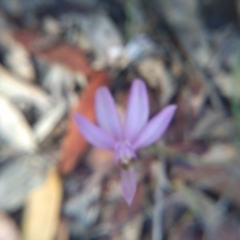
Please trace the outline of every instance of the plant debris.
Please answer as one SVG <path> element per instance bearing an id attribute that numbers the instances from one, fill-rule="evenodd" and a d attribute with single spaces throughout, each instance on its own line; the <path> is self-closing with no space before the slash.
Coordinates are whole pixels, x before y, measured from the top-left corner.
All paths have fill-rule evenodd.
<path id="1" fill-rule="evenodd" d="M 18 0 L 1 0 L 0 5 L 0 211 L 0 240 L 73 240 L 77 239 L 92 240 L 182 240 L 239 240 L 240 214 L 240 153 L 240 59 L 239 42 L 240 0 L 222 1 L 156 0 L 150 1 L 88 0 L 36 0 L 32 1 Z M 128 206 L 121 197 L 120 172 L 115 163 L 111 152 L 91 146 L 79 132 L 73 118 L 73 113 L 79 113 L 95 123 L 95 94 L 98 88 L 105 85 L 109 88 L 122 121 L 125 117 L 131 83 L 136 79 L 142 79 L 146 85 L 150 106 L 150 118 L 166 106 L 174 103 L 178 108 L 166 134 L 154 144 L 137 152 L 138 159 L 133 161 L 138 185 L 132 205 Z"/>

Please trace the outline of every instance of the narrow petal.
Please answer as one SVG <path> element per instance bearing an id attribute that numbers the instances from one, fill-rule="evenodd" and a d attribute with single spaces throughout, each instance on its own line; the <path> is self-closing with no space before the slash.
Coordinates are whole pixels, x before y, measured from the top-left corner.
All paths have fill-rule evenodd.
<path id="1" fill-rule="evenodd" d="M 133 144 L 133 149 L 138 149 L 150 145 L 158 140 L 164 133 L 168 127 L 173 117 L 176 110 L 176 105 L 171 105 L 167 107 L 166 107 L 147 124 L 142 131 Z"/>
<path id="2" fill-rule="evenodd" d="M 114 101 L 110 92 L 107 87 L 102 87 L 97 90 L 96 95 L 96 102 L 95 106 L 96 110 L 96 114 L 98 123 L 101 127 L 103 129 L 109 134 L 116 140 L 118 140 L 122 139 L 122 128 L 120 120 Z"/>
<path id="3" fill-rule="evenodd" d="M 149 106 L 148 95 L 145 83 L 141 80 L 137 79 L 133 83 L 131 87 L 128 103 L 126 114 L 126 118 L 124 128 L 125 137 L 130 141 L 133 141 L 143 128 L 147 122 L 147 121 L 149 117 Z"/>
<path id="4" fill-rule="evenodd" d="M 88 142 L 97 147 L 100 148 L 111 150 L 115 149 L 114 148 L 114 143 L 113 139 L 100 128 L 99 127 L 95 125 L 86 118 L 83 116 L 79 114 L 74 114 L 74 119 L 77 126 L 82 135 L 85 137 Z"/>
<path id="5" fill-rule="evenodd" d="M 121 172 L 121 182 L 122 192 L 123 196 L 129 206 L 132 202 L 136 192 L 137 186 L 136 178 L 135 173 L 135 171 L 133 167 L 131 167 L 127 169 L 122 169 Z"/>

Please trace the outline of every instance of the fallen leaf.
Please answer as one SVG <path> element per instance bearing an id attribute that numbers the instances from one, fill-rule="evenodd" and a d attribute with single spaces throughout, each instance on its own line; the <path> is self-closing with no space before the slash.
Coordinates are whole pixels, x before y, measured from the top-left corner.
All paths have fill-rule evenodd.
<path id="1" fill-rule="evenodd" d="M 4 63 L 10 71 L 21 79 L 26 81 L 31 82 L 35 79 L 36 75 L 35 74 L 35 70 L 31 61 L 30 56 L 27 50 L 20 44 L 15 41 L 11 35 L 7 32 L 6 34 L 1 34 L 0 40 L 1 44 L 1 48 L 2 48 L 6 49 L 6 53 L 4 59 Z"/>
<path id="2" fill-rule="evenodd" d="M 60 179 L 57 172 L 55 168 L 50 169 L 46 180 L 44 184 L 39 187 L 32 190 L 29 195 L 27 199 L 26 206 L 23 216 L 23 240 L 53 240 L 55 237 L 58 225 L 59 225 L 59 218 L 60 210 L 62 195 L 62 188 Z"/>
<path id="3" fill-rule="evenodd" d="M 36 31 L 24 30 L 17 30 L 12 33 L 14 39 L 19 43 L 24 46 L 29 53 L 35 56 L 43 59 L 51 63 L 57 63 L 62 65 L 75 72 L 79 72 L 83 73 L 87 75 L 91 74 L 92 70 L 90 65 L 87 60 L 83 51 L 80 49 L 72 45 L 64 43 L 60 43 L 56 44 L 48 41 L 50 40 L 45 36 Z"/>
<path id="4" fill-rule="evenodd" d="M 25 29 L 26 30 L 21 29 L 12 32 L 13 39 L 20 44 L 25 47 L 26 50 L 31 54 L 35 53 L 34 52 L 34 43 L 39 41 L 43 39 L 44 36 L 38 32 L 34 31 L 32 31 Z"/>
<path id="5" fill-rule="evenodd" d="M 175 93 L 176 91 L 176 84 L 170 76 L 162 60 L 158 58 L 148 57 L 149 58 L 146 57 L 138 63 L 137 67 L 140 74 L 147 82 L 152 88 L 157 89 L 158 92 L 160 92 L 159 96 L 159 100 L 163 106 L 169 103 L 169 101 Z"/>
<path id="6" fill-rule="evenodd" d="M 87 75 L 91 74 L 92 70 L 86 58 L 84 53 L 78 48 L 74 46 L 67 44 L 62 43 L 55 46 L 41 51 L 38 56 L 43 58 L 47 60 L 48 61 L 57 63 L 66 66 L 71 70 L 75 72 L 79 72 L 83 73 Z M 70 56 L 68 57 L 65 56 Z"/>
<path id="7" fill-rule="evenodd" d="M 24 103 L 30 104 L 36 108 L 39 112 L 43 112 L 50 107 L 51 101 L 49 97 L 46 92 L 41 89 L 37 86 L 26 82 L 20 81 L 20 79 L 9 72 L 0 64 L 0 94 L 8 98 L 9 98 L 17 104 Z"/>
<path id="8" fill-rule="evenodd" d="M 34 139 L 32 131 L 28 123 L 24 117 L 21 111 L 12 103 L 6 98 L 4 96 L 0 96 L 0 106 L 1 110 L 0 115 L 0 138 L 11 147 L 15 148 L 17 150 L 27 152 L 33 152 L 35 151 L 37 147 Z"/>
<path id="9" fill-rule="evenodd" d="M 72 113 L 80 113 L 86 117 L 91 121 L 95 121 L 94 103 L 95 97 L 95 92 L 100 86 L 109 84 L 109 77 L 103 72 L 97 72 L 91 77 L 90 82 L 79 98 L 79 100 L 75 108 L 71 112 L 69 116 L 68 123 L 68 131 L 63 142 L 62 149 L 62 160 L 60 163 L 60 169 L 61 173 L 66 174 L 70 173 L 74 168 L 77 162 L 77 158 L 83 154 L 86 151 L 88 144 L 85 139 L 78 130 L 73 118 Z"/>

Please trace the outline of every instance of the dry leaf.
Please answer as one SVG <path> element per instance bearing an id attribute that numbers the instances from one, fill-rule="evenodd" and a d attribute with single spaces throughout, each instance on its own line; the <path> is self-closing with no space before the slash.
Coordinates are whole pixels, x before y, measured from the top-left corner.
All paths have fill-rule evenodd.
<path id="1" fill-rule="evenodd" d="M 150 86 L 155 89 L 160 90 L 159 99 L 162 105 L 166 105 L 175 93 L 176 91 L 176 83 L 173 82 L 173 80 L 168 72 L 162 60 L 158 58 L 148 57 L 139 62 L 137 66 L 140 74 L 146 80 L 149 85 Z"/>
<path id="2" fill-rule="evenodd" d="M 20 81 L 20 79 L 13 75 L 9 72 L 0 64 L 0 94 L 5 96 L 5 97 L 9 98 L 15 102 L 19 105 L 21 103 L 26 103 L 34 106 L 39 112 L 44 112 L 47 108 L 48 110 L 51 103 L 51 101 L 47 93 L 35 85 L 25 82 Z"/>
<path id="3" fill-rule="evenodd" d="M 46 180 L 44 184 L 30 192 L 27 200 L 26 207 L 23 217 L 23 240 L 53 240 L 55 236 L 59 222 L 59 218 L 61 202 L 62 194 L 62 188 L 59 176 L 55 168 L 50 170 Z"/>
<path id="4" fill-rule="evenodd" d="M 0 115 L 0 139 L 1 139 L 11 147 L 15 148 L 16 150 L 28 152 L 32 152 L 36 150 L 36 145 L 31 128 L 26 120 L 23 115 L 15 105 L 6 98 L 4 96 L 0 96 L 0 106 L 1 110 Z"/>
<path id="5" fill-rule="evenodd" d="M 68 44 L 65 44 L 61 43 L 63 44 L 54 45 L 54 47 L 47 49 L 41 51 L 37 56 L 42 57 L 48 61 L 57 63 L 67 67 L 71 70 L 75 72 L 79 72 L 83 73 L 87 75 L 91 74 L 92 70 L 90 66 L 85 57 L 85 55 L 80 49 L 75 47 Z M 70 56 L 68 57 L 65 56 Z"/>
<path id="6" fill-rule="evenodd" d="M 24 46 L 30 53 L 37 57 L 43 58 L 51 63 L 57 63 L 66 67 L 71 70 L 75 72 L 79 72 L 83 73 L 87 75 L 91 74 L 92 70 L 90 65 L 87 60 L 84 53 L 78 48 L 72 45 L 64 43 L 58 44 L 51 42 L 43 35 L 38 32 L 27 30 L 18 30 L 13 33 L 13 37 L 16 41 Z"/>
<path id="7" fill-rule="evenodd" d="M 68 128 L 68 132 L 64 140 L 62 148 L 62 160 L 60 166 L 60 170 L 63 174 L 67 174 L 71 172 L 74 168 L 76 164 L 78 157 L 86 151 L 88 144 L 83 136 L 79 132 L 75 124 L 72 116 L 73 112 L 81 113 L 91 121 L 95 121 L 94 104 L 95 96 L 95 92 L 100 86 L 108 84 L 109 80 L 108 76 L 103 72 L 96 72 L 90 80 L 90 82 L 79 99 L 77 105 L 70 114 L 68 122 L 69 124 Z"/>
<path id="8" fill-rule="evenodd" d="M 7 32 L 6 34 L 1 34 L 0 39 L 1 44 L 1 48 L 7 49 L 6 53 L 7 52 L 4 58 L 4 62 L 8 69 L 14 74 L 24 80 L 31 82 L 35 79 L 35 71 L 29 55 L 25 48 L 16 42 L 11 35 Z"/>

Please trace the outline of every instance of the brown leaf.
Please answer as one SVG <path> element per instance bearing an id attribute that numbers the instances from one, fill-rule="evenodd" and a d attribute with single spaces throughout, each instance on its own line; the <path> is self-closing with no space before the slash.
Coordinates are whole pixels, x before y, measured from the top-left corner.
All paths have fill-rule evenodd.
<path id="1" fill-rule="evenodd" d="M 44 36 L 38 32 L 34 31 L 26 30 L 20 29 L 22 30 L 16 30 L 13 32 L 12 33 L 13 38 L 19 43 L 24 46 L 29 53 L 32 54 L 34 53 L 34 43 L 42 39 L 43 39 Z"/>
<path id="2" fill-rule="evenodd" d="M 92 70 L 90 65 L 87 60 L 84 53 L 78 48 L 72 45 L 64 43 L 60 43 L 56 44 L 57 43 L 52 42 L 46 37 L 38 32 L 34 31 L 26 30 L 17 30 L 12 33 L 13 37 L 17 42 L 21 44 L 32 54 L 37 57 L 43 58 L 47 61 L 60 64 L 75 72 L 79 72 L 83 73 L 87 75 L 91 74 Z"/>
<path id="3" fill-rule="evenodd" d="M 27 201 L 26 206 L 23 217 L 23 240 L 53 240 L 56 234 L 56 232 L 59 222 L 59 218 L 60 210 L 62 195 L 62 187 L 60 179 L 57 172 L 55 168 L 52 168 L 49 172 L 46 180 L 44 184 L 30 192 Z"/>
<path id="4" fill-rule="evenodd" d="M 69 44 L 61 43 L 62 44 L 58 44 L 53 47 L 46 49 L 45 49 L 40 52 L 39 51 L 39 56 L 42 57 L 48 61 L 53 62 L 66 66 L 73 71 L 77 72 L 81 72 L 87 75 L 88 76 L 92 71 L 92 70 L 86 58 L 84 53 L 78 48 Z"/>
<path id="5" fill-rule="evenodd" d="M 85 152 L 87 148 L 88 144 L 83 136 L 78 131 L 73 119 L 72 114 L 75 112 L 80 113 L 86 117 L 91 121 L 95 121 L 94 102 L 95 96 L 95 92 L 100 86 L 109 84 L 109 77 L 103 72 L 98 72 L 93 75 L 88 86 L 86 88 L 80 97 L 76 107 L 72 111 L 69 116 L 68 125 L 68 132 L 63 142 L 62 149 L 62 160 L 60 164 L 60 170 L 63 174 L 67 174 L 71 172 L 74 168 L 77 162 L 77 158 Z"/>

